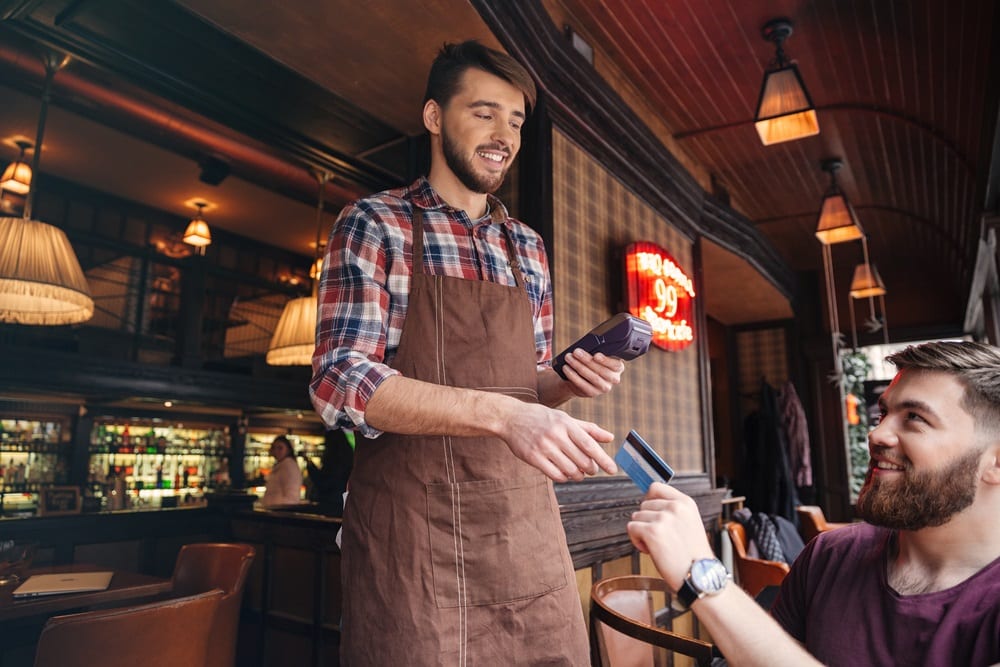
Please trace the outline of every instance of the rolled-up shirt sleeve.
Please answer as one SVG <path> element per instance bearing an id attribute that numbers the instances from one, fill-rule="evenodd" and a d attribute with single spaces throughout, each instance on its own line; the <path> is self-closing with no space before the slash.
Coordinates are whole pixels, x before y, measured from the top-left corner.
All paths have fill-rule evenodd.
<path id="1" fill-rule="evenodd" d="M 384 379 L 400 373 L 386 365 L 386 348 L 389 335 L 389 300 L 386 241 L 383 229 L 376 221 L 377 213 L 369 204 L 359 202 L 344 208 L 335 224 L 326 250 L 318 298 L 316 346 L 312 360 L 313 375 L 309 390 L 314 407 L 328 428 L 346 428 L 360 431 L 365 437 L 377 437 L 381 432 L 365 423 L 365 411 L 368 401 Z"/>

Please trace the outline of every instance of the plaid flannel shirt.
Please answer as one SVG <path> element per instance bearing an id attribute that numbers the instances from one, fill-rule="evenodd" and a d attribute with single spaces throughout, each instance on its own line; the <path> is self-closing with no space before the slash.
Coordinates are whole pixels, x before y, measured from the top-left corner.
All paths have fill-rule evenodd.
<path id="1" fill-rule="evenodd" d="M 552 290 L 543 239 L 526 225 L 510 217 L 500 201 L 489 195 L 490 214 L 476 221 L 445 203 L 423 177 L 408 187 L 387 191 L 357 201 L 344 208 L 333 228 L 326 251 L 318 297 L 317 344 L 312 361 L 313 375 L 309 390 L 314 407 L 328 427 L 356 429 L 369 438 L 381 433 L 367 425 L 363 416 L 368 400 L 382 381 L 398 372 L 388 367 L 396 353 L 406 315 L 412 267 L 412 215 L 415 205 L 424 211 L 424 270 L 429 274 L 515 285 L 501 225 L 506 227 L 515 246 L 533 312 L 537 364 L 542 369 L 550 364 L 552 335 Z"/>

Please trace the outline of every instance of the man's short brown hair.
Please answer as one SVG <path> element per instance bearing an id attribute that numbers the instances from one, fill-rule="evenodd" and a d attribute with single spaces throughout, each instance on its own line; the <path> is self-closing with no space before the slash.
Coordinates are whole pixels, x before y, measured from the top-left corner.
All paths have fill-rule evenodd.
<path id="1" fill-rule="evenodd" d="M 976 422 L 977 429 L 982 429 L 994 435 L 1000 436 L 1000 348 L 982 343 L 967 341 L 938 341 L 908 347 L 901 351 L 887 356 L 886 360 L 892 363 L 900 370 L 909 368 L 945 372 L 955 376 L 965 389 L 962 405 Z"/>
<path id="2" fill-rule="evenodd" d="M 523 93 L 527 111 L 533 107 L 537 98 L 536 86 L 528 71 L 513 58 L 505 53 L 487 47 L 474 39 L 457 44 L 445 43 L 434 60 L 428 78 L 424 101 L 434 100 L 444 108 L 457 93 L 463 73 L 470 68 L 476 68 L 501 78 L 517 88 Z"/>

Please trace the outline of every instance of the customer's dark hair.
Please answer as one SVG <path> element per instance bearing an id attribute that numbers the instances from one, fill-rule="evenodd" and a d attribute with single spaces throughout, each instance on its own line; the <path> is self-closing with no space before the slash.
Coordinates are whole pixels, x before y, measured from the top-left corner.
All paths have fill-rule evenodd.
<path id="1" fill-rule="evenodd" d="M 504 53 L 487 47 L 474 39 L 457 44 L 445 43 L 434 60 L 429 75 L 424 99 L 424 103 L 432 99 L 445 108 L 452 98 L 457 94 L 462 76 L 467 69 L 477 68 L 507 81 L 523 93 L 527 111 L 535 105 L 537 95 L 535 83 L 526 69 L 510 56 Z"/>
<path id="2" fill-rule="evenodd" d="M 939 341 L 910 346 L 899 352 L 887 356 L 886 360 L 892 363 L 900 370 L 911 368 L 946 372 L 955 376 L 965 389 L 962 405 L 977 423 L 977 428 L 982 428 L 994 434 L 1000 434 L 1000 348 L 978 342 L 962 341 Z"/>
<path id="3" fill-rule="evenodd" d="M 284 435 L 277 435 L 271 443 L 277 442 L 281 442 L 285 444 L 289 451 L 289 457 L 295 457 L 296 453 L 293 445 L 288 437 Z"/>

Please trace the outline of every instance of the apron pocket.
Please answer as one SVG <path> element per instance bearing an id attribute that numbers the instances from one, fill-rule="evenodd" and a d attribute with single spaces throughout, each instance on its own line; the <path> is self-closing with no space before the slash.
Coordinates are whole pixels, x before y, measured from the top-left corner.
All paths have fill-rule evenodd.
<path id="1" fill-rule="evenodd" d="M 426 485 L 430 544 L 436 601 L 439 608 L 495 604 L 536 597 L 566 586 L 568 582 L 564 552 L 564 534 L 558 511 L 545 478 L 521 478 Z"/>

